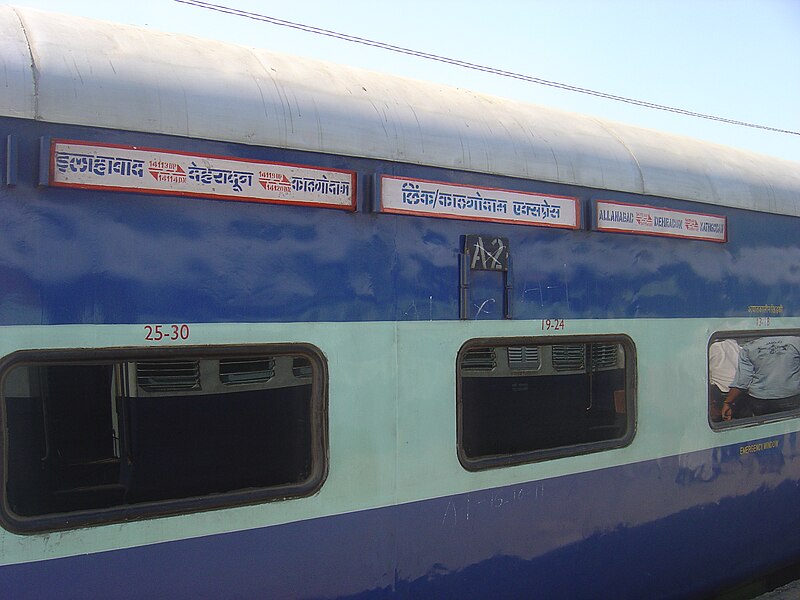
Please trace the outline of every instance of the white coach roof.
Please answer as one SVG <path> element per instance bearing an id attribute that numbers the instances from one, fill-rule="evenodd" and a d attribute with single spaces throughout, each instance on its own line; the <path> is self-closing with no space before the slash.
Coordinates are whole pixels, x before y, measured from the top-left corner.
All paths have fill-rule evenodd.
<path id="1" fill-rule="evenodd" d="M 800 164 L 672 135 L 443 86 L 215 41 L 27 9 L 0 6 L 0 115 L 50 122 L 158 133 L 406 162 L 689 200 L 800 216 Z"/>

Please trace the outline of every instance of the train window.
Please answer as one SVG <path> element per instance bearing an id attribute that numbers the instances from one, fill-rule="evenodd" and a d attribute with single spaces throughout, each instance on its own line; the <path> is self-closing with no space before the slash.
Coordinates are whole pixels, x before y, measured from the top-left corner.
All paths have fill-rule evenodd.
<path id="1" fill-rule="evenodd" d="M 774 331 L 722 332 L 712 336 L 708 349 L 708 420 L 714 430 L 732 426 L 754 424 L 782 418 L 800 416 L 800 330 Z"/>
<path id="2" fill-rule="evenodd" d="M 633 437 L 635 425 L 634 403 L 635 357 L 633 343 L 627 337 L 611 336 L 599 338 L 571 338 L 545 342 L 535 339 L 515 340 L 472 340 L 460 350 L 457 365 L 458 454 L 462 465 L 470 471 L 591 452 L 628 445 Z"/>
<path id="3" fill-rule="evenodd" d="M 5 527 L 20 532 L 49 530 L 97 523 L 310 495 L 320 487 L 326 472 L 326 367 L 319 352 L 307 345 L 229 348 L 74 351 L 25 351 L 9 356 L 0 368 L 4 435 L 2 515 Z"/>

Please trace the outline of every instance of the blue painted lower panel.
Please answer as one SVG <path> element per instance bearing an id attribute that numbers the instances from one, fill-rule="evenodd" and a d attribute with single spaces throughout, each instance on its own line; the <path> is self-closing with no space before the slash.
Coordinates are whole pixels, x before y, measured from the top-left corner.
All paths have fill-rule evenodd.
<path id="1" fill-rule="evenodd" d="M 747 445 L 738 445 L 537 482 L 264 528 L 114 551 L 10 566 L 0 569 L 2 597 L 19 599 L 264 598 L 593 598 L 687 598 L 730 585 L 753 575 L 800 559 L 800 452 L 796 433 Z"/>

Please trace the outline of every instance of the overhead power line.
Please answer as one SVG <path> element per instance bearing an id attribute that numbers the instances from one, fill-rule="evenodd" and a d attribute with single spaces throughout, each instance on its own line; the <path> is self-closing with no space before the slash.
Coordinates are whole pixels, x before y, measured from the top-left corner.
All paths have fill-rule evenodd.
<path id="1" fill-rule="evenodd" d="M 291 21 L 198 0 L 174 0 L 179 3 L 290 28 L 416 57 L 487 73 L 596 97 L 681 115 L 763 130 L 800 136 L 800 131 L 796 131 L 717 116 L 608 93 L 478 64 L 381 42 Z"/>

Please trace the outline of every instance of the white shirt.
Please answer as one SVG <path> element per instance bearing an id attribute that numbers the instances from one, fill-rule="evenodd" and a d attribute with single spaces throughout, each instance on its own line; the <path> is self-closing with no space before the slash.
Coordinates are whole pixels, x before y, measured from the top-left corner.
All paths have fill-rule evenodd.
<path id="1" fill-rule="evenodd" d="M 709 367 L 709 382 L 725 393 L 729 391 L 731 383 L 735 377 L 739 356 L 740 348 L 737 342 L 732 339 L 724 339 L 719 341 L 712 343 L 709 349 L 709 355 L 708 359 Z"/>

